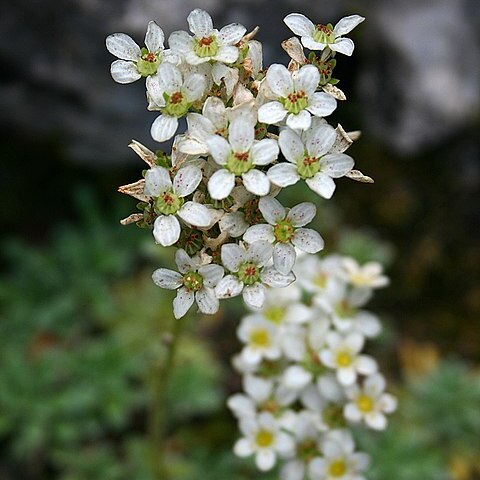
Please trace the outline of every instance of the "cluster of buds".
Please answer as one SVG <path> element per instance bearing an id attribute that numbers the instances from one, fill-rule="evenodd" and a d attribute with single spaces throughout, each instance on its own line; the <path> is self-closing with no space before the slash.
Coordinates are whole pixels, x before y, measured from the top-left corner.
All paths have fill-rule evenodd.
<path id="1" fill-rule="evenodd" d="M 178 271 L 161 268 L 154 272 L 153 279 L 158 286 L 178 291 L 173 304 L 175 318 L 183 316 L 195 302 L 202 313 L 213 314 L 219 310 L 219 300 L 240 295 L 249 307 L 262 308 L 268 287 L 287 287 L 296 279 L 293 272 L 297 250 L 312 254 L 319 252 L 324 244 L 321 235 L 305 226 L 315 218 L 315 204 L 304 202 L 287 209 L 276 198 L 282 189 L 301 181 L 322 198 L 330 199 L 335 189 L 334 179 L 345 176 L 358 181 L 371 182 L 370 178 L 353 169 L 354 160 L 345 153 L 359 132 L 347 133 L 339 124 L 335 129 L 324 119 L 336 109 L 337 101 L 345 98 L 332 76 L 336 52 L 351 55 L 354 42 L 343 37 L 364 19 L 357 15 L 343 18 L 337 25 L 315 25 L 303 15 L 291 14 L 284 19 L 287 26 L 302 39 L 294 37 L 284 42 L 283 47 L 291 58 L 288 67 L 276 63 L 264 70 L 261 43 L 254 39 L 258 28 L 249 33 L 240 24 L 230 24 L 217 31 L 208 12 L 196 8 L 187 18 L 190 31 L 171 32 L 166 49 L 164 31 L 153 21 L 148 24 L 144 47 L 140 48 L 130 36 L 121 33 L 111 34 L 106 41 L 107 49 L 118 58 L 111 66 L 111 75 L 118 83 L 130 83 L 144 77 L 149 110 L 160 112 L 151 125 L 151 137 L 159 143 L 173 139 L 172 152 L 152 151 L 134 140 L 130 146 L 148 165 L 140 181 L 120 187 L 120 191 L 137 199 L 139 212 L 121 221 L 151 228 L 156 243 L 166 247 L 175 245 Z M 183 116 L 187 125 L 185 133 L 176 134 Z M 302 46 L 313 50 L 307 60 Z"/>
<path id="2" fill-rule="evenodd" d="M 263 471 L 271 469 L 281 459 L 280 479 L 285 480 L 364 480 L 363 473 L 369 462 L 368 454 L 357 452 L 349 426 L 361 424 L 371 429 L 382 430 L 388 425 L 386 415 L 396 409 L 396 398 L 385 392 L 385 379 L 378 371 L 377 361 L 362 352 L 366 340 L 376 337 L 382 331 L 378 317 L 363 308 L 371 297 L 373 290 L 386 285 L 388 281 L 378 263 L 373 262 L 360 266 L 351 258 L 331 255 L 322 259 L 303 254 L 293 268 L 299 279 L 283 291 L 268 290 L 263 309 L 253 310 L 242 319 L 237 331 L 238 337 L 243 345 L 242 352 L 234 360 L 234 366 L 242 373 L 244 393 L 232 395 L 227 403 L 237 419 L 243 436 L 235 443 L 234 451 L 239 457 L 255 456 L 256 466 Z"/>

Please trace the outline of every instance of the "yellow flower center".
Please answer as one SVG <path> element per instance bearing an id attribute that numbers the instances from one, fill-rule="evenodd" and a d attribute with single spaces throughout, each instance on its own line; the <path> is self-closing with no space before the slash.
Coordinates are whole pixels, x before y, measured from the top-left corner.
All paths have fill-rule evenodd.
<path id="1" fill-rule="evenodd" d="M 348 352 L 339 352 L 336 357 L 337 365 L 341 367 L 347 367 L 351 365 L 352 361 L 352 357 L 350 353 Z"/>
<path id="2" fill-rule="evenodd" d="M 265 430 L 261 430 L 256 434 L 255 441 L 257 445 L 264 448 L 268 447 L 272 445 L 274 441 L 274 435 L 269 431 Z"/>
<path id="3" fill-rule="evenodd" d="M 365 413 L 370 412 L 372 411 L 374 406 L 374 402 L 372 398 L 368 395 L 362 394 L 357 398 L 356 402 L 358 407 L 361 411 Z"/>
<path id="4" fill-rule="evenodd" d="M 272 307 L 265 310 L 264 315 L 268 320 L 275 324 L 280 324 L 285 316 L 285 312 L 283 308 L 281 307 Z"/>
<path id="5" fill-rule="evenodd" d="M 252 330 L 252 331 L 250 335 L 250 342 L 253 346 L 262 347 L 268 347 L 270 344 L 270 340 L 269 333 L 264 329 L 259 328 Z"/>
<path id="6" fill-rule="evenodd" d="M 329 474 L 332 476 L 338 477 L 343 476 L 346 472 L 347 469 L 344 460 L 340 459 L 336 460 L 330 464 L 329 469 Z"/>

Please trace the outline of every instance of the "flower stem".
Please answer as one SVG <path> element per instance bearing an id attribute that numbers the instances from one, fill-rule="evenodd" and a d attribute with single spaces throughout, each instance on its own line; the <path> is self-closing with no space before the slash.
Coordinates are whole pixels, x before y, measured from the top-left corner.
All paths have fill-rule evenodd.
<path id="1" fill-rule="evenodd" d="M 157 357 L 154 359 L 151 370 L 151 392 L 152 392 L 149 417 L 149 427 L 150 435 L 151 457 L 153 476 L 154 480 L 168 480 L 171 478 L 169 472 L 166 455 L 166 426 L 168 415 L 168 388 L 174 366 L 178 344 L 183 330 L 184 323 L 184 319 L 175 320 L 174 318 L 170 334 L 164 335 L 164 340 L 167 350 L 166 356 L 161 360 Z"/>

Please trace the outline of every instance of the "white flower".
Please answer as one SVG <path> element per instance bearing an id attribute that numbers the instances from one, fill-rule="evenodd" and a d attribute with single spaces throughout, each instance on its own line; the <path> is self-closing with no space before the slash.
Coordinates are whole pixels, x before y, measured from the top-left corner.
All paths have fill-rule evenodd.
<path id="1" fill-rule="evenodd" d="M 272 246 L 267 242 L 263 242 L 259 241 L 252 244 L 247 249 L 236 244 L 224 244 L 221 249 L 221 255 L 222 263 L 232 274 L 225 276 L 216 288 L 216 294 L 218 298 L 227 298 L 236 296 L 241 293 L 246 304 L 254 308 L 262 308 L 265 298 L 265 288 L 264 284 L 278 288 L 285 287 L 294 281 L 294 274 L 282 275 L 272 267 L 266 267 L 272 256 Z"/>
<path id="2" fill-rule="evenodd" d="M 186 74 L 184 79 L 180 69 L 169 63 L 163 63 L 158 68 L 156 75 L 148 77 L 146 82 L 147 88 L 147 96 L 149 100 L 149 110 L 159 110 L 163 113 L 153 122 L 151 129 L 151 134 L 153 139 L 159 142 L 163 142 L 173 137 L 178 128 L 178 118 L 185 116 L 193 103 L 202 97 L 206 88 L 206 81 L 203 75 L 196 73 Z"/>
<path id="3" fill-rule="evenodd" d="M 356 381 L 358 373 L 366 375 L 371 375 L 377 371 L 377 364 L 372 357 L 365 355 L 359 354 L 364 344 L 364 338 L 361 334 L 354 332 L 342 337 L 338 332 L 330 331 L 326 337 L 327 347 L 323 349 L 319 352 L 320 360 L 328 367 L 336 370 L 338 380 L 342 385 L 347 386 L 351 385 Z"/>
<path id="4" fill-rule="evenodd" d="M 187 166 L 178 170 L 172 182 L 169 172 L 165 167 L 156 166 L 151 168 L 146 172 L 144 194 L 154 198 L 154 209 L 158 216 L 154 223 L 153 234 L 156 242 L 164 246 L 171 246 L 179 240 L 181 227 L 176 215 L 191 226 L 202 227 L 208 227 L 211 221 L 211 215 L 207 207 L 196 202 L 190 201 L 184 202 L 184 198 L 194 192 L 202 178 L 202 171 L 197 166 Z"/>
<path id="5" fill-rule="evenodd" d="M 219 308 L 219 302 L 214 293 L 214 288 L 223 276 L 224 272 L 223 267 L 213 264 L 201 265 L 199 258 L 192 258 L 182 249 L 178 249 L 175 256 L 175 260 L 180 273 L 167 269 L 160 268 L 155 271 L 152 276 L 154 283 L 159 287 L 172 290 L 177 289 L 177 295 L 173 302 L 174 315 L 177 319 L 184 316 L 195 300 L 200 311 L 206 314 L 213 314 L 217 312 Z"/>
<path id="6" fill-rule="evenodd" d="M 313 254 L 318 253 L 324 246 L 324 242 L 321 236 L 313 229 L 302 228 L 313 220 L 317 210 L 313 203 L 305 202 L 296 205 L 287 212 L 277 199 L 269 196 L 260 198 L 258 207 L 268 224 L 259 224 L 251 226 L 245 233 L 243 239 L 249 243 L 261 240 L 267 241 L 274 244 L 273 255 L 274 266 L 281 273 L 286 275 L 292 270 L 296 257 L 295 246 L 306 253 Z"/>
<path id="7" fill-rule="evenodd" d="M 213 24 L 211 16 L 203 10 L 199 9 L 195 9 L 188 15 L 187 19 L 190 31 L 195 35 L 192 38 L 186 31 L 177 31 L 172 33 L 169 38 L 169 43 L 172 50 L 184 57 L 186 62 L 192 65 L 196 65 L 207 62 L 214 61 L 231 64 L 237 61 L 239 54 L 239 49 L 235 46 L 242 38 L 247 30 L 243 25 L 233 23 L 224 27 L 219 31 L 213 28 Z"/>
<path id="8" fill-rule="evenodd" d="M 263 404 L 271 397 L 273 390 L 273 380 L 264 378 L 250 374 L 246 374 L 243 379 L 243 388 L 246 394 L 235 394 L 228 399 L 227 404 L 230 409 L 235 416 L 240 419 L 250 416 L 253 417 L 257 414 L 257 408 L 261 409 Z"/>
<path id="9" fill-rule="evenodd" d="M 381 264 L 377 262 L 368 262 L 361 267 L 355 259 L 348 257 L 343 259 L 343 268 L 346 279 L 354 286 L 358 288 L 370 288 L 374 289 L 383 287 L 389 284 L 389 279 L 383 273 L 383 268 Z"/>
<path id="10" fill-rule="evenodd" d="M 326 93 L 316 92 L 320 79 L 319 69 L 312 65 L 305 65 L 297 71 L 291 72 L 282 64 L 274 64 L 269 67 L 266 76 L 266 80 L 273 94 L 274 101 L 266 103 L 259 108 L 258 115 L 259 122 L 269 124 L 276 124 L 280 122 L 287 116 L 287 124 L 291 129 L 307 130 L 311 124 L 311 115 L 322 117 L 328 116 L 335 110 L 337 103 L 334 97 Z"/>
<path id="11" fill-rule="evenodd" d="M 178 63 L 178 57 L 169 50 L 164 50 L 164 35 L 163 31 L 154 21 L 150 21 L 146 32 L 145 41 L 146 48 L 141 49 L 131 37 L 122 33 L 115 33 L 107 37 L 106 42 L 106 46 L 108 51 L 120 59 L 115 61 L 111 65 L 111 74 L 114 80 L 119 83 L 124 84 L 132 83 L 142 77 L 147 77 L 156 73 L 159 65 L 164 61 L 174 63 Z"/>
<path id="12" fill-rule="evenodd" d="M 360 388 L 356 385 L 349 387 L 346 392 L 351 402 L 345 405 L 344 410 L 344 414 L 346 419 L 357 423 L 363 420 L 370 428 L 377 430 L 384 430 L 387 425 L 387 420 L 384 413 L 391 413 L 396 409 L 397 403 L 396 399 L 392 394 L 384 393 L 385 387 L 385 378 L 380 374 L 375 374 L 368 377 L 364 380 L 362 388 Z"/>
<path id="13" fill-rule="evenodd" d="M 327 124 L 314 124 L 310 130 L 304 134 L 305 141 L 294 131 L 290 129 L 285 129 L 280 132 L 279 139 L 280 150 L 288 161 L 272 166 L 267 173 L 268 177 L 273 184 L 284 187 L 297 183 L 300 179 L 304 179 L 309 188 L 321 196 L 327 199 L 331 198 L 335 189 L 334 178 L 342 177 L 352 169 L 354 162 L 350 156 L 342 153 L 328 153 L 335 142 L 336 134 L 334 128 Z"/>
<path id="14" fill-rule="evenodd" d="M 286 24 L 295 34 L 300 36 L 303 46 L 311 50 L 324 50 L 327 46 L 331 51 L 342 53 L 351 57 L 354 49 L 354 44 L 352 40 L 343 37 L 355 28 L 355 27 L 366 19 L 358 15 L 352 15 L 341 19 L 334 27 L 330 24 L 326 25 L 319 24 L 315 25 L 308 18 L 301 14 L 293 13 L 286 16 L 284 20 Z"/>
<path id="15" fill-rule="evenodd" d="M 216 163 L 222 167 L 211 176 L 208 183 L 208 190 L 212 199 L 221 200 L 227 198 L 230 194 L 235 184 L 236 177 L 241 177 L 245 188 L 254 195 L 263 196 L 268 194 L 270 190 L 270 182 L 266 174 L 255 167 L 267 165 L 273 162 L 278 156 L 279 152 L 278 143 L 272 139 L 265 139 L 255 142 L 255 124 L 245 117 L 241 116 L 234 119 L 230 124 L 228 131 L 228 141 L 220 135 L 215 135 L 208 138 L 206 142 L 212 156 Z"/>
<path id="16" fill-rule="evenodd" d="M 256 418 L 245 418 L 240 421 L 240 429 L 244 437 L 237 441 L 234 447 L 234 451 L 237 456 L 246 457 L 255 454 L 256 465 L 260 470 L 265 471 L 272 469 L 275 465 L 277 455 L 286 456 L 293 454 L 294 443 L 291 436 L 281 430 L 279 425 L 273 416 L 269 413 L 263 412 Z"/>
<path id="17" fill-rule="evenodd" d="M 353 439 L 350 433 L 345 430 L 333 430 L 326 434 L 322 447 L 323 458 L 314 458 L 310 464 L 310 476 L 312 480 L 365 480 L 361 473 L 369 466 L 369 456 L 363 453 L 354 452 L 355 447 Z"/>

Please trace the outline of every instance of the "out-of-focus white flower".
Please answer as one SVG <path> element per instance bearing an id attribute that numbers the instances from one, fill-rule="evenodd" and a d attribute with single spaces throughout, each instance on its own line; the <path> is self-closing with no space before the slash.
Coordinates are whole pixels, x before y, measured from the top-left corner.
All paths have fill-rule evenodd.
<path id="1" fill-rule="evenodd" d="M 277 455 L 288 456 L 293 454 L 294 444 L 291 436 L 280 429 L 280 426 L 275 419 L 270 413 L 263 412 L 256 418 L 245 418 L 240 421 L 240 429 L 244 437 L 237 441 L 234 447 L 235 454 L 241 457 L 246 457 L 255 454 L 255 459 L 257 467 L 262 471 L 266 471 L 271 469 L 275 466 Z"/>
<path id="2" fill-rule="evenodd" d="M 286 16 L 284 20 L 286 24 L 296 35 L 300 36 L 303 46 L 311 50 L 324 50 L 327 46 L 331 51 L 342 53 L 351 57 L 354 49 L 354 44 L 351 39 L 342 37 L 355 28 L 355 27 L 366 19 L 358 15 L 353 15 L 342 18 L 334 27 L 331 24 L 325 25 L 320 24 L 314 25 L 313 22 L 303 15 L 297 13 L 293 13 Z"/>
<path id="3" fill-rule="evenodd" d="M 167 269 L 161 268 L 156 270 L 152 276 L 154 283 L 158 286 L 166 289 L 177 290 L 177 295 L 173 302 L 173 309 L 175 318 L 180 318 L 184 316 L 196 300 L 200 312 L 207 314 L 213 314 L 217 312 L 219 308 L 219 302 L 214 293 L 214 288 L 223 276 L 224 272 L 222 267 L 214 264 L 202 265 L 199 259 L 194 257 L 190 257 L 183 249 L 178 249 L 175 256 L 175 260 L 180 273 Z"/>
<path id="4" fill-rule="evenodd" d="M 178 118 L 185 116 L 193 103 L 202 97 L 206 88 L 206 84 L 205 77 L 197 73 L 186 74 L 184 78 L 180 69 L 169 63 L 164 63 L 159 66 L 156 74 L 147 78 L 147 96 L 149 100 L 149 110 L 160 110 L 162 113 L 153 123 L 151 127 L 151 135 L 153 139 L 159 142 L 163 142 L 168 140 L 174 136 L 178 128 Z"/>
<path id="5" fill-rule="evenodd" d="M 319 353 L 321 361 L 328 367 L 336 370 L 338 381 L 343 385 L 347 386 L 351 385 L 356 381 L 358 373 L 366 375 L 371 375 L 377 371 L 377 365 L 375 361 L 372 357 L 365 355 L 359 354 L 364 344 L 364 337 L 358 333 L 351 333 L 345 336 L 341 335 L 331 330 L 326 337 L 327 347 L 321 350 Z"/>
<path id="6" fill-rule="evenodd" d="M 280 132 L 279 141 L 280 148 L 287 161 L 273 166 L 268 170 L 268 177 L 273 184 L 284 187 L 297 183 L 300 179 L 304 179 L 309 188 L 319 195 L 328 199 L 332 197 L 335 189 L 334 178 L 342 177 L 353 168 L 354 162 L 350 156 L 342 153 L 328 153 L 335 142 L 336 134 L 334 128 L 327 124 L 315 124 L 305 135 L 305 141 L 294 131 L 290 129 L 285 129 Z"/>
<path id="7" fill-rule="evenodd" d="M 179 240 L 181 227 L 176 215 L 191 226 L 202 227 L 208 227 L 211 221 L 211 214 L 206 206 L 193 201 L 184 202 L 184 198 L 193 193 L 202 179 L 202 172 L 197 166 L 187 166 L 178 170 L 172 182 L 169 172 L 165 167 L 156 166 L 151 168 L 146 172 L 144 194 L 154 198 L 154 210 L 158 215 L 154 224 L 153 234 L 156 242 L 164 246 L 171 246 Z"/>
<path id="8" fill-rule="evenodd" d="M 169 44 L 173 52 L 182 56 L 186 62 L 192 65 L 196 65 L 208 62 L 213 61 L 231 64 L 237 61 L 239 54 L 239 49 L 235 45 L 242 39 L 247 29 L 242 25 L 233 23 L 224 27 L 219 31 L 213 28 L 213 22 L 211 16 L 203 10 L 199 9 L 195 9 L 187 17 L 188 24 L 193 37 L 184 31 L 177 31 L 172 33 L 169 38 Z"/>
<path id="9" fill-rule="evenodd" d="M 164 61 L 176 64 L 179 60 L 178 57 L 169 50 L 164 50 L 164 32 L 154 21 L 150 21 L 148 25 L 145 40 L 146 48 L 141 49 L 131 37 L 123 33 L 116 33 L 109 35 L 106 39 L 106 46 L 108 51 L 119 59 L 115 61 L 111 64 L 111 75 L 116 82 L 123 84 L 131 83 L 143 77 L 147 77 L 153 75 L 157 72 L 158 66 Z"/>
<path id="10" fill-rule="evenodd" d="M 388 285 L 389 281 L 388 277 L 383 274 L 383 268 L 381 264 L 377 262 L 369 262 L 361 266 L 359 264 L 356 260 L 350 257 L 348 257 L 343 259 L 343 263 L 344 274 L 347 280 L 354 286 L 358 288 L 369 288 L 374 289 L 383 287 Z"/>
<path id="11" fill-rule="evenodd" d="M 387 420 L 384 414 L 391 413 L 396 409 L 397 401 L 393 395 L 385 393 L 385 378 L 380 374 L 374 374 L 365 379 L 361 388 L 356 385 L 351 386 L 346 391 L 351 403 L 347 403 L 344 408 L 344 414 L 346 419 L 357 423 L 363 420 L 370 428 L 377 430 L 384 430 L 387 425 Z"/>
<path id="12" fill-rule="evenodd" d="M 291 129 L 307 130 L 311 124 L 311 116 L 324 117 L 329 115 L 335 110 L 337 103 L 334 97 L 324 92 L 316 92 L 320 79 L 319 69 L 312 65 L 306 65 L 291 73 L 283 64 L 273 64 L 268 69 L 266 79 L 274 100 L 263 105 L 259 108 L 258 115 L 259 122 L 269 124 L 276 124 L 287 118 L 286 123 Z"/>
<path id="13" fill-rule="evenodd" d="M 251 243 L 261 240 L 274 243 L 273 256 L 274 267 L 282 274 L 288 274 L 293 268 L 296 257 L 295 247 L 309 254 L 318 253 L 324 246 L 324 241 L 317 231 L 303 227 L 312 221 L 316 213 L 316 208 L 313 203 L 305 202 L 296 205 L 287 212 L 278 200 L 269 196 L 259 199 L 259 208 L 264 218 L 269 224 L 259 224 L 251 226 L 244 234 L 244 241 Z"/>

